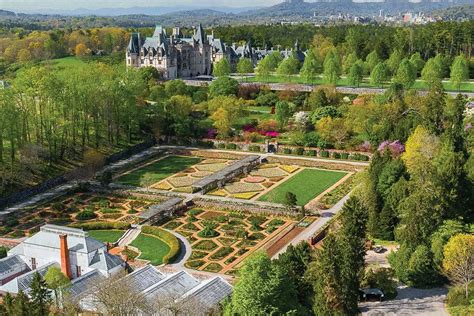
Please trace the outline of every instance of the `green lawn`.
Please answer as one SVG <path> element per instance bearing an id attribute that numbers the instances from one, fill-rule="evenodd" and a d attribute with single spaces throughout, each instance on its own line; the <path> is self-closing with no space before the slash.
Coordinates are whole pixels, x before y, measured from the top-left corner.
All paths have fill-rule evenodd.
<path id="1" fill-rule="evenodd" d="M 319 77 L 310 82 L 299 76 L 289 76 L 274 75 L 274 74 L 264 78 L 260 77 L 256 77 L 246 78 L 247 82 L 254 82 L 277 83 L 290 83 L 307 84 L 324 85 L 328 83 L 321 77 Z M 464 82 L 460 88 L 461 92 L 474 92 L 474 82 Z M 415 89 L 423 89 L 427 90 L 428 88 L 427 84 L 423 81 L 418 79 L 415 83 L 413 87 Z M 456 87 L 450 82 L 443 82 L 444 90 L 457 92 L 459 87 Z M 337 82 L 337 86 L 351 86 L 348 79 L 342 76 Z M 367 87 L 372 88 L 378 88 L 378 87 L 371 85 L 368 77 L 366 77 L 360 85 L 361 88 Z M 388 83 L 384 85 L 385 89 L 389 83 Z"/>
<path id="2" fill-rule="evenodd" d="M 201 158 L 195 157 L 172 156 L 168 156 L 156 162 L 133 171 L 127 174 L 121 176 L 116 180 L 120 183 L 129 185 L 145 187 L 158 182 L 174 174 L 186 169 L 195 164 L 201 161 Z"/>
<path id="3" fill-rule="evenodd" d="M 141 253 L 138 259 L 149 260 L 152 265 L 160 265 L 163 261 L 163 257 L 169 253 L 170 247 L 166 243 L 159 239 L 150 235 L 140 234 L 130 245 L 139 249 Z"/>
<path id="4" fill-rule="evenodd" d="M 286 193 L 291 192 L 295 194 L 297 198 L 297 204 L 301 206 L 306 204 L 342 178 L 347 174 L 343 172 L 339 172 L 313 169 L 305 169 L 284 182 L 259 198 L 258 200 L 279 203 L 284 203 Z"/>
<path id="5" fill-rule="evenodd" d="M 90 230 L 92 231 L 88 231 L 90 237 L 96 239 L 105 243 L 107 242 L 112 243 L 116 242 L 125 232 L 124 230 Z"/>

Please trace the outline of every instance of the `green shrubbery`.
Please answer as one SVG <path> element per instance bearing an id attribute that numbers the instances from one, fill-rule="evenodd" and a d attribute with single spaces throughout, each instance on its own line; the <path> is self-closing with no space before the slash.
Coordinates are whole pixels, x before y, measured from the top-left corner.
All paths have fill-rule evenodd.
<path id="1" fill-rule="evenodd" d="M 85 230 L 105 230 L 109 229 L 120 230 L 126 230 L 130 228 L 130 224 L 126 222 L 102 222 L 98 221 L 100 222 L 79 223 L 75 223 L 68 226 L 76 228 L 81 228 Z"/>
<path id="2" fill-rule="evenodd" d="M 160 239 L 164 242 L 170 247 L 170 251 L 167 255 L 163 257 L 163 263 L 167 264 L 173 262 L 178 256 L 180 252 L 180 244 L 178 239 L 172 234 L 168 232 L 161 228 L 152 226 L 143 226 L 142 229 L 142 233 L 151 235 Z"/>
<path id="3" fill-rule="evenodd" d="M 316 156 L 317 153 L 316 150 L 310 149 L 312 150 L 308 150 L 304 153 L 308 156 L 314 156 L 312 157 Z"/>
<path id="4" fill-rule="evenodd" d="M 250 145 L 249 147 L 249 151 L 254 152 L 260 152 L 260 146 L 256 145 Z"/>
<path id="5" fill-rule="evenodd" d="M 329 157 L 329 152 L 325 150 L 321 150 L 323 151 L 319 151 L 321 152 L 319 153 L 320 157 L 327 158 Z"/>
<path id="6" fill-rule="evenodd" d="M 79 220 L 88 220 L 96 218 L 97 216 L 94 211 L 87 209 L 80 212 L 76 215 L 76 219 Z"/>
<path id="7" fill-rule="evenodd" d="M 304 153 L 304 149 L 302 147 L 298 147 L 297 149 L 296 147 L 295 154 L 298 155 L 303 155 Z"/>
<path id="8" fill-rule="evenodd" d="M 386 299 L 392 299 L 396 297 L 397 293 L 397 284 L 394 278 L 394 273 L 392 269 L 388 268 L 380 268 L 376 270 L 371 269 L 367 270 L 361 284 L 362 287 L 377 288 L 381 290 L 384 294 Z"/>
<path id="9" fill-rule="evenodd" d="M 289 148 L 284 148 L 283 153 L 286 154 L 291 154 L 292 152 L 293 151 Z"/>
<path id="10" fill-rule="evenodd" d="M 218 149 L 225 149 L 226 145 L 225 143 L 218 143 L 217 146 Z"/>
<path id="11" fill-rule="evenodd" d="M 473 315 L 474 311 L 474 282 L 469 283 L 469 295 L 466 299 L 465 292 L 465 287 L 454 287 L 450 288 L 447 297 L 447 301 L 448 309 L 451 315 L 456 316 L 462 316 Z"/>
<path id="12" fill-rule="evenodd" d="M 234 143 L 229 143 L 227 144 L 226 144 L 225 148 L 228 149 L 232 150 L 236 150 L 237 149 L 237 145 Z"/>

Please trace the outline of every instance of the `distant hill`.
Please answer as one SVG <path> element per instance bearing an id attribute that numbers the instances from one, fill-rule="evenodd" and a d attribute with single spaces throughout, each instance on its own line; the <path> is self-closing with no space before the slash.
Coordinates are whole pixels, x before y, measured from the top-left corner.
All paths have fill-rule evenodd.
<path id="1" fill-rule="evenodd" d="M 4 10 L 0 9 L 0 16 L 14 16 L 16 15 L 15 12 Z"/>
<path id="2" fill-rule="evenodd" d="M 474 4 L 470 4 L 472 5 L 467 5 L 455 6 L 437 10 L 435 10 L 431 13 L 434 15 L 443 17 L 443 18 L 456 21 L 461 20 L 474 20 Z"/>

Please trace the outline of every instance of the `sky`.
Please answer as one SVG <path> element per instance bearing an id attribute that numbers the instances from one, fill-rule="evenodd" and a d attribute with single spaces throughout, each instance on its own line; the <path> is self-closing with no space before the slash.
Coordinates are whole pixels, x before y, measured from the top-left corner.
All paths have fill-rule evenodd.
<path id="1" fill-rule="evenodd" d="M 83 0 L 79 1 L 75 0 L 0 0 L 0 9 L 8 9 L 20 12 L 51 9 L 56 10 L 72 10 L 80 8 L 94 9 L 107 8 L 149 7 L 171 7 L 191 5 L 193 6 L 222 7 L 243 7 L 264 6 L 273 5 L 284 1 L 281 0 L 241 0 L 237 1 L 233 0 L 98 0 Z"/>

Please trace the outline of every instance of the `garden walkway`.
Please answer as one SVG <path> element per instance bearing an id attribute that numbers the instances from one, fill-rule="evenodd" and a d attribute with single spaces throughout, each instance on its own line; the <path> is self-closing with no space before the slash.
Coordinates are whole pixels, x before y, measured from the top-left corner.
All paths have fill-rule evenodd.
<path id="1" fill-rule="evenodd" d="M 314 222 L 306 229 L 302 233 L 297 236 L 277 253 L 271 258 L 273 259 L 277 258 L 280 254 L 285 252 L 289 244 L 296 245 L 302 241 L 307 241 L 310 237 L 314 235 L 323 227 L 343 208 L 344 204 L 349 198 L 351 194 L 348 194 L 334 205 L 334 206 L 329 209 L 322 212 L 320 218 Z"/>
<path id="2" fill-rule="evenodd" d="M 186 238 L 175 231 L 163 228 L 165 230 L 177 237 L 180 243 L 180 253 L 177 259 L 174 263 L 170 264 L 172 267 L 181 268 L 179 269 L 185 268 L 184 264 L 192 254 L 192 248 L 190 244 Z"/>

